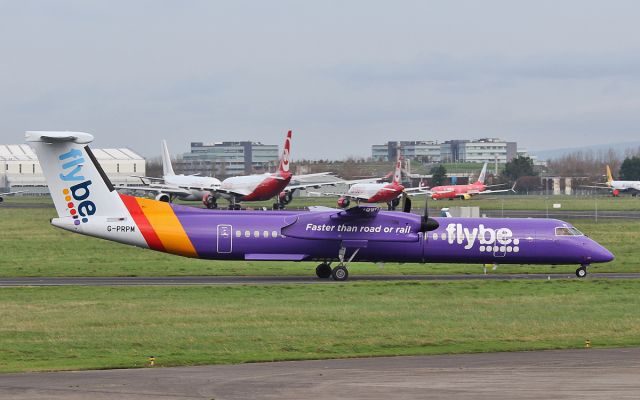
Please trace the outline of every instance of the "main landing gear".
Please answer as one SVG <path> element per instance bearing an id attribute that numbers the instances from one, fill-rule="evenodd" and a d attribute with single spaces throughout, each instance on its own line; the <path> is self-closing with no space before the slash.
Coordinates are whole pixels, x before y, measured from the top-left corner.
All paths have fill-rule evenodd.
<path id="1" fill-rule="evenodd" d="M 329 262 L 324 262 L 320 264 L 316 267 L 316 275 L 320 278 L 325 279 L 331 277 L 336 281 L 346 281 L 348 278 L 348 273 L 347 264 L 351 262 L 356 256 L 360 249 L 357 247 L 346 261 L 345 257 L 347 249 L 341 245 L 338 256 L 339 262 L 338 266 L 332 269 Z"/>
<path id="2" fill-rule="evenodd" d="M 329 263 L 325 262 L 320 264 L 316 268 L 316 274 L 319 278 L 323 279 L 327 279 L 330 277 L 337 281 L 345 281 L 348 277 L 348 271 L 346 267 L 342 264 L 340 264 L 336 267 L 332 269 Z"/>
<path id="3" fill-rule="evenodd" d="M 576 270 L 576 276 L 579 278 L 583 278 L 587 276 L 587 269 L 588 265 L 587 264 L 583 264 L 582 266 L 577 269 Z"/>
<path id="4" fill-rule="evenodd" d="M 323 262 L 316 267 L 316 275 L 319 277 L 317 278 L 326 279 L 330 277 L 332 273 L 332 270 L 330 264 L 331 263 Z"/>

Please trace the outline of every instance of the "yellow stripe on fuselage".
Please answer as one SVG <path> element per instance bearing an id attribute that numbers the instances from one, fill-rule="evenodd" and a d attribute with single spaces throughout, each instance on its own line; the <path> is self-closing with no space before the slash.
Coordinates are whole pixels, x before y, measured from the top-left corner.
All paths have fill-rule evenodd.
<path id="1" fill-rule="evenodd" d="M 196 251 L 180 222 L 174 212 L 169 203 L 143 198 L 135 198 L 147 219 L 162 243 L 166 251 L 173 254 L 177 254 L 190 257 L 197 257 Z"/>

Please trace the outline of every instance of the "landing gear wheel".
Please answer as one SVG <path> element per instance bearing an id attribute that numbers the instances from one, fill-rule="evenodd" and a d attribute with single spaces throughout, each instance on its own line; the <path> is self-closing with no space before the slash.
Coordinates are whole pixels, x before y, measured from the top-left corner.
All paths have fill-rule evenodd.
<path id="1" fill-rule="evenodd" d="M 218 207 L 217 203 L 214 198 L 213 200 L 208 199 L 206 205 L 207 209 L 217 209 Z"/>
<path id="2" fill-rule="evenodd" d="M 581 266 L 580 268 L 576 269 L 576 275 L 578 278 L 582 278 L 586 277 L 587 273 L 587 271 L 586 266 Z"/>
<path id="3" fill-rule="evenodd" d="M 316 275 L 319 277 L 317 278 L 326 279 L 330 277 L 331 277 L 332 273 L 331 267 L 326 263 L 320 263 L 316 268 Z"/>
<path id="4" fill-rule="evenodd" d="M 331 273 L 332 278 L 336 281 L 343 281 L 347 280 L 348 276 L 348 271 L 346 267 L 342 266 L 338 266 L 333 269 Z"/>

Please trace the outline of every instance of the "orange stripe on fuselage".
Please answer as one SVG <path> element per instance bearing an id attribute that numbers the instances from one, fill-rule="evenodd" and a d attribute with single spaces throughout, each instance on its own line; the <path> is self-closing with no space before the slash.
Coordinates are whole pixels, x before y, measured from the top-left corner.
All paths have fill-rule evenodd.
<path id="1" fill-rule="evenodd" d="M 135 223 L 142 234 L 150 249 L 161 251 L 165 251 L 162 243 L 142 210 L 135 197 L 127 195 L 120 194 L 121 198 L 135 222 Z"/>
<path id="2" fill-rule="evenodd" d="M 194 247 L 169 203 L 143 198 L 135 198 L 142 211 L 160 240 L 166 252 L 191 257 L 196 257 L 198 256 Z"/>

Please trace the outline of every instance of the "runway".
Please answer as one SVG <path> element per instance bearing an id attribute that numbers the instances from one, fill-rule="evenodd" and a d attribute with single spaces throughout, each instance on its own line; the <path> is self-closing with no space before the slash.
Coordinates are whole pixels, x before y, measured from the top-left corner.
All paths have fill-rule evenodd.
<path id="1" fill-rule="evenodd" d="M 319 279 L 314 276 L 163 276 L 159 277 L 34 277 L 0 278 L 0 287 L 43 286 L 67 286 L 71 285 L 86 286 L 165 286 L 188 285 L 267 285 L 290 284 L 343 284 L 343 282 L 336 282 L 330 279 Z M 492 274 L 424 275 L 350 275 L 349 281 L 363 282 L 368 281 L 449 281 L 472 280 L 540 280 L 571 279 L 581 279 L 572 274 Z M 640 279 L 640 273 L 593 273 L 582 279 Z"/>
<path id="2" fill-rule="evenodd" d="M 370 358 L 167 368 L 158 367 L 132 370 L 107 370 L 72 372 L 8 374 L 0 375 L 0 398 L 23 399 L 216 399 L 369 399 L 515 399 L 636 399 L 640 397 L 640 348 L 622 349 L 587 349 L 479 354 Z"/>

